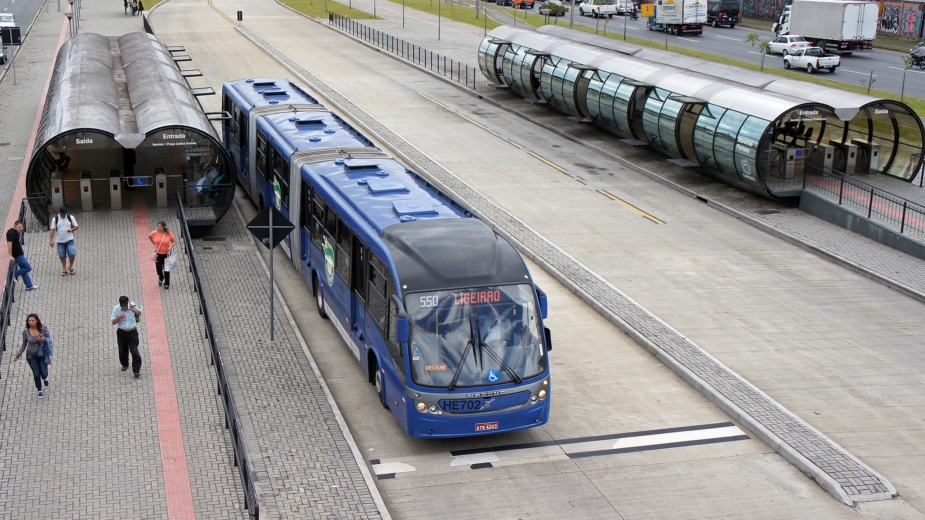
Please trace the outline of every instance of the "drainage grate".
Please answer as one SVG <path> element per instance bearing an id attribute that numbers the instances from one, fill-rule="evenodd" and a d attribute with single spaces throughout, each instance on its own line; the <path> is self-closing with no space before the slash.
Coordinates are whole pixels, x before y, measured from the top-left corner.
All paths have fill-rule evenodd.
<path id="1" fill-rule="evenodd" d="M 783 213 L 779 210 L 763 210 L 755 212 L 758 213 L 756 214 L 765 215 L 778 214 Z"/>

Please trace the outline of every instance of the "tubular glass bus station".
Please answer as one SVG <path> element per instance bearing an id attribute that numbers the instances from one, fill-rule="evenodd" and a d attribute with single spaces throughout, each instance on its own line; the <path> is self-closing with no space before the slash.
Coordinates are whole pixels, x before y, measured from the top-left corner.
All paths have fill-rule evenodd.
<path id="1" fill-rule="evenodd" d="M 544 103 L 565 114 L 589 120 L 635 144 L 647 144 L 669 156 L 703 166 L 731 184 L 780 199 L 799 197 L 805 174 L 834 171 L 850 175 L 879 173 L 910 181 L 921 168 L 925 130 L 916 114 L 905 104 L 701 60 L 549 25 L 534 32 L 503 26 L 489 32 L 479 47 L 479 67 L 494 84 L 534 103 Z"/>
<path id="2" fill-rule="evenodd" d="M 32 210 L 42 220 L 47 211 L 41 200 L 54 209 L 65 204 L 73 211 L 120 210 L 140 199 L 151 207 L 167 207 L 174 204 L 180 187 L 191 228 L 208 228 L 215 224 L 230 207 L 235 194 L 230 161 L 217 133 L 195 96 L 210 93 L 212 89 L 191 90 L 185 76 L 197 75 L 196 71 L 181 72 L 170 50 L 152 35 L 136 31 L 115 39 L 87 32 L 69 40 L 59 50 L 26 179 L 27 196 L 31 198 Z"/>

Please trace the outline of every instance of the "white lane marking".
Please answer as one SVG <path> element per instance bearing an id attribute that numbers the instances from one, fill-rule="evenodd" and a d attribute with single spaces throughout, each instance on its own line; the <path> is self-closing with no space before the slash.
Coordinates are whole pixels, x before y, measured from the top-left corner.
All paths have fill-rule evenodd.
<path id="1" fill-rule="evenodd" d="M 678 39 L 692 42 L 696 43 L 700 43 L 699 40 L 690 39 L 688 38 L 678 37 Z"/>
<path id="2" fill-rule="evenodd" d="M 633 437 L 626 437 L 618 439 L 613 445 L 611 449 L 619 449 L 666 444 L 681 442 L 715 439 L 736 436 L 745 434 L 738 427 L 734 426 L 697 430 Z"/>
<path id="3" fill-rule="evenodd" d="M 720 38 L 737 41 L 743 41 L 737 38 L 725 37 L 727 36 L 713 35 L 715 36 L 719 38 Z"/>
<path id="4" fill-rule="evenodd" d="M 400 462 L 390 462 L 392 463 L 376 464 L 372 465 L 373 470 L 376 475 L 393 474 L 416 471 L 416 467 Z"/>
<path id="5" fill-rule="evenodd" d="M 925 74 L 925 71 L 918 71 L 909 69 L 908 72 L 911 72 L 921 74 Z M 905 69 L 893 67 L 889 67 L 890 69 L 897 70 L 907 70 Z"/>
<path id="6" fill-rule="evenodd" d="M 858 74 L 866 76 L 868 76 L 871 74 L 868 72 L 860 72 L 849 70 L 850 69 L 839 68 L 840 71 Z"/>
<path id="7" fill-rule="evenodd" d="M 465 455 L 454 456 L 450 464 L 451 467 L 464 466 L 481 463 L 491 463 L 498 462 L 498 458 L 494 452 L 486 452 L 484 453 L 480 453 Z"/>

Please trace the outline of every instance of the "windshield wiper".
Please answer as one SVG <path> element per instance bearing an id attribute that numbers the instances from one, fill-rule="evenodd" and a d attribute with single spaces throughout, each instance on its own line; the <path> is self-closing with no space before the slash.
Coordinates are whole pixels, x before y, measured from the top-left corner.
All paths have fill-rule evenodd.
<path id="1" fill-rule="evenodd" d="M 502 358 L 495 353 L 491 347 L 484 343 L 479 330 L 478 340 L 479 338 L 478 347 L 484 363 L 484 352 L 486 349 L 489 354 L 501 367 L 515 382 L 516 384 L 520 384 L 522 380 L 511 367 L 510 367 L 504 362 Z"/>
<path id="2" fill-rule="evenodd" d="M 452 379 L 447 387 L 448 391 L 454 391 L 464 363 L 471 348 L 475 360 L 477 366 L 478 364 L 478 357 L 474 349 L 475 339 L 472 320 L 471 316 L 469 320 L 470 330 L 470 338 L 466 345 L 466 347 L 457 365 L 457 368 Z"/>

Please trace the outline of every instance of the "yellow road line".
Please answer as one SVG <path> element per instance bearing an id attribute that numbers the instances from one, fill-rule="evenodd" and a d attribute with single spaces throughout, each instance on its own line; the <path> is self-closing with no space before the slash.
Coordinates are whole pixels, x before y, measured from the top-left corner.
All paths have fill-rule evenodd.
<path id="1" fill-rule="evenodd" d="M 234 25 L 237 25 L 238 22 L 229 17 L 215 7 L 211 0 L 207 0 L 211 8 L 216 12 L 223 17 L 228 21 Z"/>
<path id="2" fill-rule="evenodd" d="M 495 136 L 500 138 L 502 137 L 498 132 L 488 129 L 490 130 L 487 130 Z"/>
<path id="3" fill-rule="evenodd" d="M 462 118 L 484 130 L 487 130 L 487 127 L 477 122 L 466 116 L 461 114 L 456 114 L 458 115 Z"/>
<path id="4" fill-rule="evenodd" d="M 568 170 L 557 165 L 533 152 L 528 152 L 528 154 L 550 166 L 560 171 L 560 172 L 568 174 Z"/>
<path id="5" fill-rule="evenodd" d="M 664 222 L 657 218 L 645 212 L 623 200 L 604 190 L 597 190 L 598 192 L 611 199 L 621 204 L 642 216 L 653 222 L 657 224 L 664 224 Z"/>
<path id="6" fill-rule="evenodd" d="M 524 147 L 516 142 L 509 140 L 505 140 L 508 142 L 519 149 L 524 149 Z M 503 137 L 502 139 L 504 139 Z"/>
<path id="7" fill-rule="evenodd" d="M 451 112 L 455 113 L 456 112 L 452 109 L 443 104 L 436 100 L 422 93 L 419 93 L 419 95 L 445 109 Z"/>

